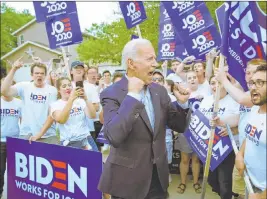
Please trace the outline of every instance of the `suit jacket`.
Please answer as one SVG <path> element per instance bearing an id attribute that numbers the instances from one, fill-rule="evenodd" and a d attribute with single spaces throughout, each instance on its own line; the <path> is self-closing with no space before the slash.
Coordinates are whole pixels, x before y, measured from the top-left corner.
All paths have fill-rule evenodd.
<path id="1" fill-rule="evenodd" d="M 155 117 L 155 130 L 153 131 L 147 114 L 144 105 L 136 99 L 128 95 L 128 81 L 125 76 L 120 81 L 107 88 L 102 92 L 100 97 L 104 112 L 104 133 L 111 146 L 110 153 L 104 165 L 103 172 L 98 187 L 102 192 L 127 199 L 143 199 L 148 193 L 152 177 L 153 164 L 156 164 L 160 182 L 164 190 L 167 190 L 169 184 L 168 179 L 169 168 L 168 170 L 167 154 L 165 142 L 166 125 L 177 132 L 184 132 L 187 125 L 186 118 L 188 112 L 176 105 L 172 104 L 165 88 L 159 85 L 152 83 L 149 87 L 153 104 Z"/>

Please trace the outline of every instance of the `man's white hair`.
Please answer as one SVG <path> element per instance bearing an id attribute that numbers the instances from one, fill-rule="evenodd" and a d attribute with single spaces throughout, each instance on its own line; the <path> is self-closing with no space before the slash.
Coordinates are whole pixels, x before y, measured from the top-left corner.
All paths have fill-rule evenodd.
<path id="1" fill-rule="evenodd" d="M 142 39 L 138 38 L 139 39 L 134 39 L 128 42 L 124 47 L 122 53 L 121 66 L 122 64 L 123 69 L 127 70 L 127 60 L 130 59 L 135 59 L 137 55 L 139 47 L 145 45 L 152 45 L 150 41 L 146 39 Z"/>

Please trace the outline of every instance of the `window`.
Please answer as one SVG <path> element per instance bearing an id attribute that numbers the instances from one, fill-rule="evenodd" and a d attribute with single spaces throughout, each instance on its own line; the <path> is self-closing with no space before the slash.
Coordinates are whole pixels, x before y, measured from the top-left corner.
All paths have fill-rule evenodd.
<path id="1" fill-rule="evenodd" d="M 20 44 L 20 45 L 24 43 L 24 36 L 22 35 L 19 36 Z"/>

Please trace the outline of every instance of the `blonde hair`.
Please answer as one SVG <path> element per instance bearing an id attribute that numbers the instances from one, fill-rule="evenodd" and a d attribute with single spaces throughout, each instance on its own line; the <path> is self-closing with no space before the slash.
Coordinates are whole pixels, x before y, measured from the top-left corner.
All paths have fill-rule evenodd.
<path id="1" fill-rule="evenodd" d="M 262 65 L 266 65 L 267 64 L 266 60 L 257 58 L 255 59 L 253 59 L 248 62 L 247 61 L 247 65 L 253 65 L 257 66 Z"/>

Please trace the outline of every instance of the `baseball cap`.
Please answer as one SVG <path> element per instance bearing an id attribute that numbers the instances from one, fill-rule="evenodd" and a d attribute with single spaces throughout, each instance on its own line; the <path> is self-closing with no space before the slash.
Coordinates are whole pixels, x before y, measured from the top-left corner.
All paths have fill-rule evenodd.
<path id="1" fill-rule="evenodd" d="M 71 69 L 77 66 L 82 66 L 84 69 L 84 63 L 80 61 L 74 61 L 73 63 L 72 61 L 71 68 Z"/>
<path id="2" fill-rule="evenodd" d="M 153 76 L 155 74 L 159 74 L 163 77 L 164 77 L 163 72 L 161 70 L 157 69 L 153 71 Z"/>

